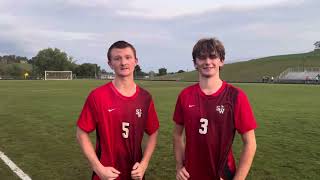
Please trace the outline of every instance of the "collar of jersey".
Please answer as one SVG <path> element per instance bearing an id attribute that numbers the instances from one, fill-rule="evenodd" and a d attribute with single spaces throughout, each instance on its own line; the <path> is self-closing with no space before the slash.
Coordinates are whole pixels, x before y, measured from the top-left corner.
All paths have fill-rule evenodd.
<path id="1" fill-rule="evenodd" d="M 222 85 L 221 86 L 215 93 L 208 95 L 207 95 L 201 90 L 199 82 L 197 85 L 197 88 L 201 96 L 207 97 L 211 98 L 209 97 L 216 97 L 224 90 L 226 86 L 226 82 L 224 81 L 222 81 Z"/>
<path id="2" fill-rule="evenodd" d="M 111 81 L 110 84 L 109 82 L 111 88 L 115 93 L 118 97 L 129 100 L 132 99 L 133 99 L 138 95 L 139 91 L 139 87 L 140 86 L 136 85 L 136 89 L 135 93 L 131 96 L 125 96 L 119 92 L 113 84 Z"/>

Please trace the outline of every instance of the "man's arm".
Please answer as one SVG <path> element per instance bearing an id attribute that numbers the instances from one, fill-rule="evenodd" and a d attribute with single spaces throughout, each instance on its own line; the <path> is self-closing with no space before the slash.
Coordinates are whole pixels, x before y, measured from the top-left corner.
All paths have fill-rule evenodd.
<path id="1" fill-rule="evenodd" d="M 256 142 L 254 130 L 251 130 L 241 135 L 242 136 L 243 146 L 241 154 L 239 163 L 239 167 L 237 169 L 236 173 L 234 177 L 234 180 L 244 180 L 246 177 L 249 171 L 256 151 Z"/>
<path id="2" fill-rule="evenodd" d="M 179 180 L 186 180 L 190 177 L 184 166 L 183 162 L 185 158 L 185 146 L 183 138 L 183 134 L 184 126 L 177 124 L 175 124 L 175 128 L 173 134 L 173 139 L 174 151 L 176 162 L 176 179 Z"/>
<path id="3" fill-rule="evenodd" d="M 100 162 L 94 150 L 93 146 L 89 137 L 88 133 L 77 127 L 77 131 L 76 134 L 77 140 L 85 156 L 88 160 L 91 166 L 91 167 L 101 179 L 105 180 L 105 179 L 109 180 L 110 179 L 114 179 L 118 177 L 120 173 L 120 172 L 112 167 L 104 167 Z"/>
<path id="4" fill-rule="evenodd" d="M 132 169 L 131 175 L 133 179 L 142 179 L 147 168 L 150 160 L 155 148 L 157 142 L 158 130 L 157 131 L 150 135 L 148 138 L 144 152 L 143 157 L 140 163 L 138 162 L 136 162 Z"/>

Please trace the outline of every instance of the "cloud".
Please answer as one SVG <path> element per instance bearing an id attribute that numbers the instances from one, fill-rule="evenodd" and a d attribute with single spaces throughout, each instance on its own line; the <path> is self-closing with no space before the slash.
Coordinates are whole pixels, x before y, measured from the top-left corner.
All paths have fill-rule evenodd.
<path id="1" fill-rule="evenodd" d="M 170 2 L 166 0 L 154 2 L 139 0 L 128 1 L 100 0 L 89 1 L 81 0 L 66 0 L 42 1 L 30 0 L 17 3 L 8 0 L 0 2 L 0 52 L 5 53 L 31 57 L 35 55 L 41 49 L 49 47 L 57 47 L 68 53 L 81 63 L 86 62 L 97 63 L 104 68 L 107 68 L 106 61 L 106 51 L 111 44 L 118 40 L 127 40 L 136 46 L 138 52 L 139 62 L 143 71 L 156 70 L 164 66 L 170 71 L 176 71 L 180 69 L 193 69 L 191 58 L 192 47 L 199 38 L 216 36 L 225 44 L 227 54 L 227 62 L 271 55 L 309 51 L 313 49 L 313 43 L 318 40 L 320 25 L 316 19 L 320 2 L 314 0 L 278 1 L 272 0 L 262 3 L 258 1 L 244 0 L 241 3 L 223 0 L 212 1 L 206 0 L 200 3 L 179 0 Z"/>
<path id="2" fill-rule="evenodd" d="M 196 3 L 194 1 L 174 0 L 176 1 L 167 0 L 157 1 L 137 0 L 128 1 L 129 8 L 123 9 L 116 11 L 118 15 L 130 17 L 139 17 L 149 19 L 170 19 L 185 16 L 189 16 L 202 14 L 206 12 L 236 11 L 239 10 L 247 10 L 260 8 L 272 6 L 277 6 L 283 4 L 287 4 L 290 2 L 287 0 L 278 0 L 260 1 L 248 0 L 236 1 L 220 0 L 216 1 L 206 0 Z M 291 3 L 298 3 L 301 1 L 291 1 Z"/>

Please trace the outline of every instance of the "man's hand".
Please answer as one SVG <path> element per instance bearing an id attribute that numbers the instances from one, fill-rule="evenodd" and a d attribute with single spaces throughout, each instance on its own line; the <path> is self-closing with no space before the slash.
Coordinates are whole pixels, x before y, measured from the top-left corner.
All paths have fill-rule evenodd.
<path id="1" fill-rule="evenodd" d="M 176 173 L 176 180 L 186 180 L 190 178 L 190 176 L 186 169 L 184 168 L 186 167 L 181 167 L 183 168 L 179 168 Z"/>
<path id="2" fill-rule="evenodd" d="M 116 179 L 119 175 L 120 173 L 119 171 L 112 167 L 107 167 L 101 166 L 103 167 L 99 167 L 96 171 L 95 169 L 96 174 L 100 177 L 101 180 L 112 180 Z"/>
<path id="3" fill-rule="evenodd" d="M 143 177 L 147 167 L 148 166 L 143 163 L 140 164 L 139 162 L 136 162 L 133 167 L 131 173 L 132 180 L 133 179 L 142 180 Z"/>

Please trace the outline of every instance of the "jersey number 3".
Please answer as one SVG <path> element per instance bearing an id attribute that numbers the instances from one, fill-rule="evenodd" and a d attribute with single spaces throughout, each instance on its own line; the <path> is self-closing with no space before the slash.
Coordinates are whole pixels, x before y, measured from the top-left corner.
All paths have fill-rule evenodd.
<path id="1" fill-rule="evenodd" d="M 202 134 L 207 134 L 207 132 L 208 120 L 204 118 L 201 118 L 200 121 L 201 127 L 199 129 L 199 133 Z"/>
<path id="2" fill-rule="evenodd" d="M 131 125 L 127 122 L 122 122 L 122 129 L 123 133 L 122 131 L 122 137 L 127 139 L 129 136 L 129 125 Z"/>

